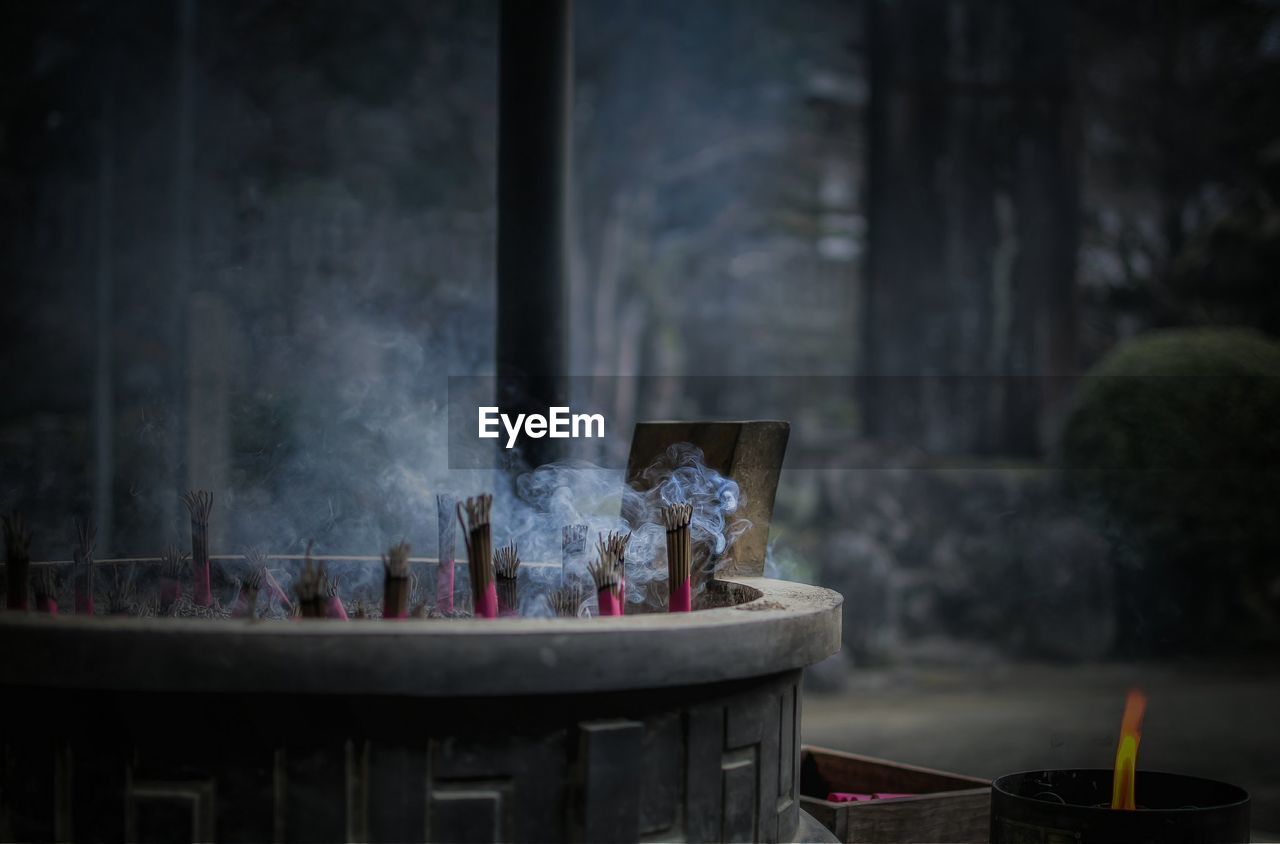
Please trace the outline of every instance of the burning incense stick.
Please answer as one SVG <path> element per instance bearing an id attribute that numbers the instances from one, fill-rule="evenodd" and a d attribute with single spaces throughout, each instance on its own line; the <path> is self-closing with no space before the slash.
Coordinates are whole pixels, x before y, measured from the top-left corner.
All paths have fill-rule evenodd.
<path id="1" fill-rule="evenodd" d="M 324 577 L 323 570 L 315 567 L 313 563 L 311 554 L 313 542 L 308 540 L 305 556 L 303 569 L 295 580 L 295 587 L 298 597 L 301 616 L 305 618 L 318 618 L 323 617 L 323 610 L 321 602 L 321 588 Z"/>
<path id="2" fill-rule="evenodd" d="M 490 519 L 491 515 L 492 495 L 483 494 L 468 499 L 457 506 L 458 520 L 465 532 L 473 602 L 473 613 L 475 617 L 494 618 L 497 614 L 497 597 L 492 564 Z M 466 513 L 466 522 L 462 521 L 464 508 Z"/>
<path id="3" fill-rule="evenodd" d="M 691 595 L 690 570 L 692 554 L 690 528 L 693 508 L 691 504 L 673 504 L 662 508 L 662 514 L 666 529 L 666 543 L 670 594 L 669 612 L 689 612 L 691 608 Z"/>
<path id="4" fill-rule="evenodd" d="M 293 616 L 295 608 L 293 604 L 289 599 L 287 593 L 273 575 L 269 568 L 263 567 L 263 582 L 267 586 L 268 590 L 280 603 L 284 611 L 287 616 Z"/>
<path id="5" fill-rule="evenodd" d="M 30 557 L 31 533 L 18 513 L 3 516 L 3 529 L 6 553 L 7 599 L 7 608 L 11 610 L 25 610 L 29 609 Z"/>
<path id="6" fill-rule="evenodd" d="M 618 615 L 625 615 L 626 595 L 625 554 L 631 538 L 632 533 L 611 532 L 607 538 L 616 561 L 618 605 Z"/>
<path id="7" fill-rule="evenodd" d="M 455 539 L 454 514 L 456 503 L 451 495 L 437 495 L 438 532 L 438 561 L 436 587 L 436 606 L 438 611 L 445 614 L 452 614 L 454 609 L 453 604 L 455 568 Z"/>
<path id="8" fill-rule="evenodd" d="M 207 607 L 212 605 L 208 534 L 210 513 L 213 505 L 213 494 L 205 491 L 189 491 L 182 497 L 190 512 L 191 522 L 191 553 L 194 603 L 199 606 Z"/>
<path id="9" fill-rule="evenodd" d="M 175 546 L 169 545 L 163 551 L 161 557 L 160 591 L 159 598 L 159 614 L 164 615 L 171 615 L 182 594 L 182 573 L 188 561 L 188 555 L 179 551 Z"/>
<path id="10" fill-rule="evenodd" d="M 581 588 L 575 585 L 569 585 L 553 591 L 548 596 L 549 603 L 553 612 L 559 617 L 577 617 L 583 600 Z"/>
<path id="11" fill-rule="evenodd" d="M 588 525 L 584 524 L 563 525 L 562 532 L 562 552 L 561 585 L 568 584 L 568 568 L 574 558 L 585 553 L 588 531 Z"/>
<path id="12" fill-rule="evenodd" d="M 58 608 L 56 597 L 59 586 L 57 574 L 52 567 L 46 566 L 37 574 L 32 585 L 36 600 L 36 608 L 37 612 L 53 615 L 58 615 Z"/>
<path id="13" fill-rule="evenodd" d="M 409 562 L 411 547 L 407 542 L 402 541 L 390 549 L 383 557 L 384 573 L 384 594 L 382 615 L 384 619 L 404 619 L 408 617 L 408 607 L 410 591 Z"/>
<path id="14" fill-rule="evenodd" d="M 78 519 L 74 521 L 72 556 L 74 567 L 74 607 L 76 615 L 94 615 L 94 560 L 95 530 L 87 519 Z"/>
<path id="15" fill-rule="evenodd" d="M 498 604 L 498 614 L 501 618 L 519 615 L 518 590 L 518 570 L 521 562 L 516 544 L 512 542 L 497 549 L 493 554 L 493 564 L 496 580 L 496 592 Z"/>
<path id="16" fill-rule="evenodd" d="M 607 539 L 602 534 L 597 542 L 598 562 L 587 562 L 587 568 L 595 583 L 597 591 L 598 613 L 601 617 L 620 615 L 618 596 L 617 544 L 611 534 Z"/>

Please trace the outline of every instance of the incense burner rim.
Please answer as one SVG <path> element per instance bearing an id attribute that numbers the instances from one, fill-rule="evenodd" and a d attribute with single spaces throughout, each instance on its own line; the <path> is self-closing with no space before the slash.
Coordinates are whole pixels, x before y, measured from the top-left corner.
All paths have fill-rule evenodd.
<path id="1" fill-rule="evenodd" d="M 759 596 L 745 603 L 687 613 L 657 613 L 608 618 L 443 619 L 259 621 L 56 616 L 0 613 L 0 633 L 11 643 L 10 658 L 0 665 L 0 685 L 151 691 L 266 692 L 320 694 L 362 694 L 429 697 L 585 693 L 714 683 L 787 672 L 816 662 L 839 650 L 841 595 L 825 588 L 763 578 L 735 578 L 725 583 L 757 589 Z"/>

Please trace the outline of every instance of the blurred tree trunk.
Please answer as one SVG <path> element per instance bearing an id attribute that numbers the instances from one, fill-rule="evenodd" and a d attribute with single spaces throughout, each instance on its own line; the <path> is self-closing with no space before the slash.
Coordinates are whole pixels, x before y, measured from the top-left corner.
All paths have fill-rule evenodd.
<path id="1" fill-rule="evenodd" d="M 935 453 L 1035 454 L 1041 450 L 1046 411 L 1056 399 L 1059 380 L 1037 376 L 1070 374 L 1075 368 L 1075 258 L 1078 236 L 1077 120 L 1071 93 L 1070 8 L 1066 0 L 1030 4 L 1005 0 L 875 0 L 870 7 L 871 74 L 868 256 L 863 358 L 866 381 L 864 417 L 869 437 L 917 445 Z"/>

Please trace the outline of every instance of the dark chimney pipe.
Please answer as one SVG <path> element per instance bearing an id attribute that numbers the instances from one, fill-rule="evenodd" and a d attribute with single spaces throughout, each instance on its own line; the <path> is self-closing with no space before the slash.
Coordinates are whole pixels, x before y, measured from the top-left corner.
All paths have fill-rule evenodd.
<path id="1" fill-rule="evenodd" d="M 501 9 L 499 71 L 497 294 L 497 373 L 500 378 L 497 399 L 504 413 L 546 413 L 548 406 L 564 404 L 568 338 L 566 314 L 568 185 L 571 169 L 572 44 L 572 0 L 503 0 Z M 558 440 L 522 439 L 520 445 L 525 458 L 532 467 L 556 459 Z"/>

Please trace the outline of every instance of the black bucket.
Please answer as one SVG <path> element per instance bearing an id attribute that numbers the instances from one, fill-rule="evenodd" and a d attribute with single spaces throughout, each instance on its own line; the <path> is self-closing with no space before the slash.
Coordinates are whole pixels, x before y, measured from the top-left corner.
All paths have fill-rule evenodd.
<path id="1" fill-rule="evenodd" d="M 998 844 L 1091 844 L 1098 842 L 1127 842 L 1131 844 L 1207 844 L 1211 842 L 1249 842 L 1249 794 L 1242 788 L 1212 780 L 1161 772 L 1137 771 L 1135 782 L 1135 796 L 1139 809 L 1132 811 L 1111 810 L 1112 771 L 1105 768 L 1025 772 L 1006 775 L 993 781 L 991 800 L 991 843 Z"/>

